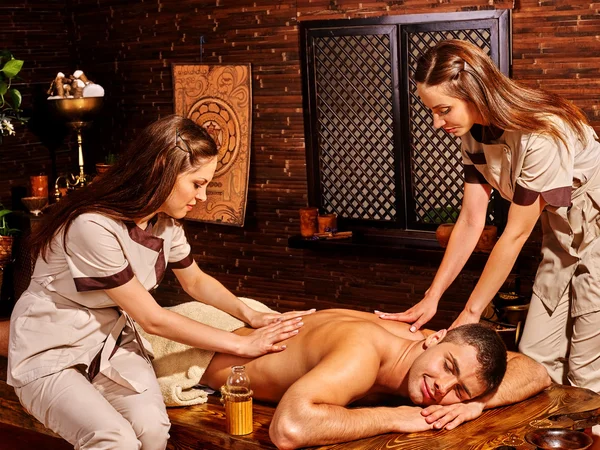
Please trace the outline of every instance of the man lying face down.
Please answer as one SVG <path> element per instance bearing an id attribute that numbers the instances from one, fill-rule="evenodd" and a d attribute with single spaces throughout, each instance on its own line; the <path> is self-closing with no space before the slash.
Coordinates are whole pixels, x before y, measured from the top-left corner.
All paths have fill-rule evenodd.
<path id="1" fill-rule="evenodd" d="M 304 325 L 298 334 L 285 342 L 287 350 L 251 359 L 216 353 L 200 382 L 217 390 L 224 384 L 233 365 L 245 365 L 256 400 L 279 402 L 270 427 L 270 436 L 274 444 L 283 449 L 338 443 L 390 432 L 413 432 L 442 428 L 451 429 L 463 422 L 478 417 L 484 409 L 521 401 L 539 392 L 550 384 L 548 374 L 542 366 L 522 354 L 507 352 L 497 332 L 478 324 L 471 324 L 448 331 L 442 330 L 427 336 L 421 332 L 411 333 L 407 324 L 382 320 L 372 314 L 348 310 L 325 310 L 303 317 Z M 361 399 L 386 398 L 391 396 L 401 396 L 424 408 L 412 406 L 347 408 L 349 404 Z M 234 333 L 245 334 L 252 330 L 241 328 Z"/>

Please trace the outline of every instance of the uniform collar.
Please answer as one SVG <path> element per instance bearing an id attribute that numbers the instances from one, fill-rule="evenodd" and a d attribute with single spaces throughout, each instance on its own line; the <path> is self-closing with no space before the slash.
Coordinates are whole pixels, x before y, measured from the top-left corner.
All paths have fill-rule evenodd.
<path id="1" fill-rule="evenodd" d="M 487 126 L 483 126 L 479 124 L 474 124 L 470 130 L 472 137 L 478 142 L 484 144 L 492 144 L 500 138 L 504 132 L 502 129 L 493 125 Z"/>
<path id="2" fill-rule="evenodd" d="M 163 239 L 153 235 L 153 225 L 150 221 L 147 225 L 146 230 L 139 227 L 133 222 L 126 222 L 126 224 L 130 238 L 135 242 L 149 249 L 153 250 L 157 252 L 162 249 L 163 245 Z"/>

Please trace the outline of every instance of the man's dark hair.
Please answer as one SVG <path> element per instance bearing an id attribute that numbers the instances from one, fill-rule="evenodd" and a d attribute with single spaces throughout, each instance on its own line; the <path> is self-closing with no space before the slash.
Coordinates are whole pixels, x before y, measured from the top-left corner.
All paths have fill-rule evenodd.
<path id="1" fill-rule="evenodd" d="M 446 336 L 442 341 L 473 346 L 477 351 L 477 359 L 481 367 L 479 378 L 487 387 L 485 394 L 491 392 L 499 386 L 505 374 L 507 365 L 507 352 L 505 344 L 497 332 L 488 326 L 480 324 L 466 324 L 448 331 Z"/>

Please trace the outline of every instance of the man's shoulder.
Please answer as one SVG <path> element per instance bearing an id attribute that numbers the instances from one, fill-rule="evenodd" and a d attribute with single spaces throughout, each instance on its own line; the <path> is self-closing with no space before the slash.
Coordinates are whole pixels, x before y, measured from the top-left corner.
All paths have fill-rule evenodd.
<path id="1" fill-rule="evenodd" d="M 365 320 L 343 322 L 337 323 L 332 334 L 332 349 L 338 349 L 342 350 L 350 348 L 355 356 L 364 352 L 382 355 L 393 342 L 403 341 L 409 342 L 409 340 L 397 336 L 390 332 L 385 328 L 374 322 Z"/>
<path id="2" fill-rule="evenodd" d="M 317 311 L 316 315 L 320 320 L 319 326 L 325 326 L 333 328 L 330 332 L 352 335 L 364 333 L 364 337 L 368 333 L 372 333 L 378 337 L 391 335 L 405 339 L 409 341 L 422 340 L 435 331 L 425 329 L 414 332 L 410 331 L 411 324 L 390 320 L 381 319 L 376 314 L 346 309 L 329 309 Z"/>

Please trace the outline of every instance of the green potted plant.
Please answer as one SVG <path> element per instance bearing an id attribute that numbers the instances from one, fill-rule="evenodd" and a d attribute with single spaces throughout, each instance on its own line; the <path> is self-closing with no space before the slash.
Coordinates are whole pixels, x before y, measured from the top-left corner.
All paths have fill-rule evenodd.
<path id="1" fill-rule="evenodd" d="M 11 210 L 7 209 L 0 203 L 0 268 L 6 266 L 10 260 L 12 255 L 12 248 L 14 237 L 12 237 L 20 231 L 15 228 L 11 228 L 8 223 L 6 216 L 12 212 Z"/>
<path id="2" fill-rule="evenodd" d="M 0 143 L 2 143 L 2 136 L 11 135 L 15 134 L 13 121 L 22 124 L 27 122 L 28 118 L 21 116 L 22 110 L 20 109 L 22 97 L 19 91 L 11 86 L 12 81 L 20 71 L 23 65 L 24 61 L 15 59 L 10 51 L 4 50 L 0 52 Z"/>

